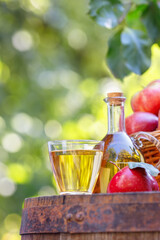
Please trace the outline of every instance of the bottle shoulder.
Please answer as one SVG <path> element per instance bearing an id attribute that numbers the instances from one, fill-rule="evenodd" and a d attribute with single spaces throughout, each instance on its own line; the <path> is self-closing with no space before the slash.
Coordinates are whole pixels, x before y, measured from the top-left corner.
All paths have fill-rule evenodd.
<path id="1" fill-rule="evenodd" d="M 137 156 L 140 157 L 140 153 L 138 149 L 136 149 L 130 137 L 124 132 L 117 132 L 113 134 L 108 134 L 104 137 L 103 141 L 105 142 L 105 146 L 104 153 L 108 155 L 109 154 L 113 159 L 113 155 L 114 155 L 114 159 L 125 157 L 126 158 L 131 158 L 133 161 L 133 158 L 137 158 Z"/>
<path id="2" fill-rule="evenodd" d="M 113 143 L 111 144 L 129 145 L 133 145 L 131 138 L 127 135 L 127 133 L 123 131 L 124 132 L 117 132 L 112 134 L 108 134 L 102 139 L 107 145 Z"/>

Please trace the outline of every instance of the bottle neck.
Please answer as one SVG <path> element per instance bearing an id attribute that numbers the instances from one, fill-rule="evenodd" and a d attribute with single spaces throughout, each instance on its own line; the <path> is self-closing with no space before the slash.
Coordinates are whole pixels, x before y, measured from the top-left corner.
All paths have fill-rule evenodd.
<path id="1" fill-rule="evenodd" d="M 116 132 L 120 132 L 125 131 L 125 124 L 124 107 L 124 101 L 121 102 L 117 105 L 115 105 L 109 102 L 107 103 L 108 107 L 108 134 L 112 134 Z"/>

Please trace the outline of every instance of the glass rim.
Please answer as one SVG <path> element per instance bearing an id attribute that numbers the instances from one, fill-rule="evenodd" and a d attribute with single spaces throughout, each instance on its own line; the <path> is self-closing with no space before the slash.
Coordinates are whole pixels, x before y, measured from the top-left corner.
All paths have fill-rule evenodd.
<path id="1" fill-rule="evenodd" d="M 104 143 L 102 144 L 106 143 L 102 140 L 98 141 L 99 140 L 88 140 L 84 139 L 86 140 L 80 139 L 74 139 L 76 140 L 72 139 L 74 140 L 68 139 L 70 140 L 66 139 L 67 140 L 63 139 L 65 140 L 58 140 L 48 141 L 48 146 L 50 144 L 54 145 L 58 144 L 62 144 L 63 142 L 75 144 L 74 143 L 78 144 L 77 143 L 81 144 L 84 143 L 84 144 L 87 143 L 94 143 L 98 144 L 99 143 Z"/>

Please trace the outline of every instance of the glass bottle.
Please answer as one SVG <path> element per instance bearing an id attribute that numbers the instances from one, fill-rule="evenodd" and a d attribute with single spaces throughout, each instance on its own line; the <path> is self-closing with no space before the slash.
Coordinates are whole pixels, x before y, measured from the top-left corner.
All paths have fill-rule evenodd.
<path id="1" fill-rule="evenodd" d="M 106 193 L 108 184 L 114 175 L 121 169 L 128 165 L 128 162 L 132 161 L 133 162 L 139 162 L 144 161 L 143 157 L 139 150 L 135 148 L 135 147 L 129 136 L 127 134 L 125 130 L 125 123 L 124 106 L 125 98 L 122 93 L 116 92 L 114 93 L 108 93 L 108 97 L 104 99 L 108 106 L 108 131 L 107 135 L 103 139 L 104 143 L 105 141 L 104 153 L 101 166 L 100 174 L 96 185 L 93 193 Z"/>

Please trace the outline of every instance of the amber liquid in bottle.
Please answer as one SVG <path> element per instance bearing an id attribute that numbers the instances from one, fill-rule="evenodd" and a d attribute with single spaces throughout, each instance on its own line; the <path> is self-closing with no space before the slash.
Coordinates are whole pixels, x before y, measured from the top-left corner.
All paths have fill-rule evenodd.
<path id="1" fill-rule="evenodd" d="M 107 98 L 105 100 L 108 106 L 108 131 L 107 135 L 103 139 L 105 142 L 104 153 L 101 166 L 100 174 L 93 193 L 107 193 L 107 187 L 110 181 L 115 174 L 121 169 L 128 165 L 128 162 L 139 162 L 144 161 L 142 156 L 140 152 L 136 149 L 131 140 L 129 136 L 126 134 L 125 129 L 124 106 L 125 98 L 122 93 L 109 93 Z"/>

